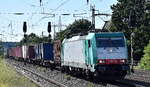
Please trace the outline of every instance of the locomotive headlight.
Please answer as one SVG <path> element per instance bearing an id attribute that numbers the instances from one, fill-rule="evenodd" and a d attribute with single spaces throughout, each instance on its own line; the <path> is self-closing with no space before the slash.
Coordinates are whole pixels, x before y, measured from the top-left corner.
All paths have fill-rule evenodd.
<path id="1" fill-rule="evenodd" d="M 105 60 L 99 60 L 100 65 L 101 64 L 105 63 Z"/>
<path id="2" fill-rule="evenodd" d="M 101 60 L 99 60 L 99 63 L 103 63 L 103 61 Z"/>
<path id="3" fill-rule="evenodd" d="M 119 61 L 122 63 L 123 63 L 127 62 L 123 59 Z"/>

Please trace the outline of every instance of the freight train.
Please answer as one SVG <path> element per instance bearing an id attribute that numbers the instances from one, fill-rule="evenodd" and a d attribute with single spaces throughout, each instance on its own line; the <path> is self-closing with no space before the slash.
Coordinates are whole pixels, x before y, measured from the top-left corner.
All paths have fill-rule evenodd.
<path id="1" fill-rule="evenodd" d="M 125 77 L 127 73 L 130 69 L 128 62 L 128 55 L 127 48 L 126 39 L 123 33 L 121 32 L 107 32 L 93 33 L 91 32 L 86 35 L 82 35 L 74 36 L 73 37 L 64 39 L 62 42 L 58 41 L 54 41 L 54 43 L 43 43 L 30 46 L 23 46 L 11 48 L 8 51 L 8 55 L 9 57 L 13 57 L 19 59 L 28 60 L 41 63 L 42 64 L 49 64 L 54 67 L 55 66 L 59 66 L 63 72 L 81 73 L 92 77 L 96 77 L 104 79 L 121 79 Z"/>

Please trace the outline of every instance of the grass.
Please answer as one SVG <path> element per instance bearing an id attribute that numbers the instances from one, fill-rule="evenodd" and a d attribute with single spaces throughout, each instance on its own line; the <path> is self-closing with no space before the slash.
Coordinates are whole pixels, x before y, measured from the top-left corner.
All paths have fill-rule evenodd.
<path id="1" fill-rule="evenodd" d="M 95 87 L 93 83 L 89 82 L 88 85 L 88 87 Z"/>
<path id="2" fill-rule="evenodd" d="M 136 70 L 143 70 L 150 71 L 150 69 L 145 69 L 143 68 L 139 65 L 132 67 Z"/>
<path id="3" fill-rule="evenodd" d="M 132 68 L 136 69 L 140 69 L 142 68 L 138 65 L 139 66 L 135 66 Z"/>
<path id="4" fill-rule="evenodd" d="M 46 71 L 46 68 L 44 68 L 40 66 L 36 65 L 37 69 L 41 71 Z"/>
<path id="5" fill-rule="evenodd" d="M 15 71 L 15 70 L 7 66 L 4 60 L 4 58 L 3 60 L 0 56 L 0 87 L 39 87 L 33 83 L 29 80 L 23 76 L 19 74 L 16 72 Z"/>
<path id="6" fill-rule="evenodd" d="M 71 78 L 71 76 L 66 74 L 65 75 L 64 77 L 68 80 L 72 79 Z"/>

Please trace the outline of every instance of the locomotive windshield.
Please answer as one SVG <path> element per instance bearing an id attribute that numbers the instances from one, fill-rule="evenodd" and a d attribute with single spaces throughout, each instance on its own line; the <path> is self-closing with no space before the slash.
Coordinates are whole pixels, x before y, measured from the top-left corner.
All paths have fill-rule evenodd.
<path id="1" fill-rule="evenodd" d="M 121 37 L 116 37 L 118 38 L 112 37 L 114 38 L 111 37 L 109 38 L 98 38 L 96 39 L 96 43 L 97 47 L 124 47 L 125 45 L 124 39 Z"/>

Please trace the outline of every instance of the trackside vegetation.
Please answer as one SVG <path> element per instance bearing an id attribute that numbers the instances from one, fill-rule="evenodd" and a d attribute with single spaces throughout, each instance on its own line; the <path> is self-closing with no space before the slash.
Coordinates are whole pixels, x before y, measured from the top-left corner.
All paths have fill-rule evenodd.
<path id="1" fill-rule="evenodd" d="M 139 67 L 145 70 L 150 70 L 150 41 L 149 44 L 145 47 L 144 51 L 144 55 L 140 62 L 139 66 L 141 66 Z"/>
<path id="2" fill-rule="evenodd" d="M 110 31 L 115 32 L 124 32 L 125 35 L 128 41 L 129 52 L 130 54 L 130 45 L 131 47 L 130 39 L 131 33 L 134 33 L 133 40 L 133 47 L 134 51 L 133 54 L 134 60 L 141 60 L 142 57 L 144 53 L 143 52 L 145 46 L 149 43 L 150 37 L 150 2 L 146 0 L 117 0 L 118 2 L 118 3 L 111 6 L 112 12 L 112 17 L 111 22 L 112 20 L 112 25 L 110 29 Z"/>
<path id="3" fill-rule="evenodd" d="M 5 60 L 1 57 L 0 58 L 0 87 L 39 87 L 34 84 L 29 80 L 23 76 L 19 74 L 16 72 L 14 71 L 16 70 L 11 69 L 13 68 L 8 67 L 6 63 L 5 64 Z"/>

